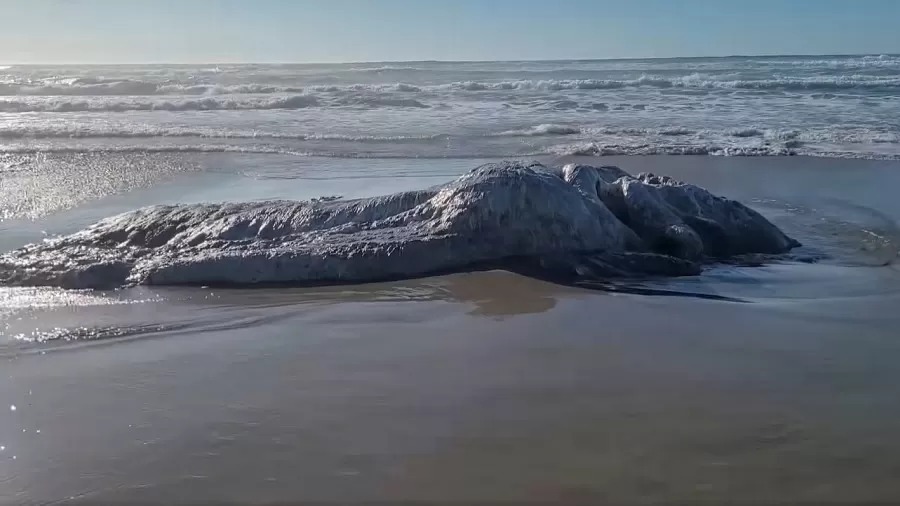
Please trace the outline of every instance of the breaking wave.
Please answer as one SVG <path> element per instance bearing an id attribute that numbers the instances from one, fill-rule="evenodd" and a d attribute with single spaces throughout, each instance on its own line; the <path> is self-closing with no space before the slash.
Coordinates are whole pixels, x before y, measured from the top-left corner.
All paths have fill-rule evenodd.
<path id="1" fill-rule="evenodd" d="M 530 128 L 503 131 L 492 135 L 501 136 L 537 136 L 560 135 L 572 135 L 582 133 L 582 128 L 573 126 L 550 124 L 541 124 Z"/>
<path id="2" fill-rule="evenodd" d="M 870 55 L 853 58 L 811 59 L 773 59 L 757 61 L 753 62 L 759 64 L 777 66 L 790 66 L 813 67 L 833 69 L 900 69 L 900 57 L 893 55 Z"/>
<path id="3" fill-rule="evenodd" d="M 265 151 L 306 153 L 335 151 L 334 156 L 411 157 L 523 156 L 527 154 L 654 154 L 801 155 L 891 158 L 900 154 L 900 74 L 899 55 L 839 56 L 826 55 L 703 59 L 530 62 L 385 62 L 332 65 L 70 66 L 16 66 L 0 72 L 0 150 L 70 149 L 74 146 L 142 150 L 178 144 L 171 149 L 248 149 L 251 144 Z"/>
<path id="4" fill-rule="evenodd" d="M 220 95 L 243 94 L 270 94 L 293 93 L 303 93 L 307 91 L 304 87 L 278 86 L 263 84 L 250 84 L 226 86 L 222 85 L 200 84 L 193 85 L 171 84 L 166 85 L 159 85 L 153 94 L 164 95 Z"/>
<path id="5" fill-rule="evenodd" d="M 299 109 L 321 106 L 344 106 L 374 108 L 387 107 L 410 108 L 426 108 L 431 107 L 419 100 L 384 96 L 348 96 L 335 100 L 324 101 L 315 95 L 304 94 L 298 95 L 272 97 L 268 96 L 258 96 L 242 97 L 230 96 L 164 100 L 156 99 L 111 100 L 94 98 L 73 100 L 58 99 L 42 100 L 0 100 L 0 112 L 10 113 L 43 112 L 61 113 L 66 112 L 117 112 L 140 111 L 165 111 L 174 112 L 191 111 Z"/>
<path id="6" fill-rule="evenodd" d="M 217 139 L 276 139 L 308 141 L 396 142 L 446 140 L 455 137 L 448 134 L 357 135 L 336 133 L 297 133 L 261 130 L 233 130 L 229 129 L 151 126 L 143 124 L 125 125 L 118 127 L 108 127 L 85 124 L 0 127 L 0 138 L 11 139 L 119 138 L 142 138 L 191 137 Z M 586 127 L 570 125 L 540 124 L 535 126 L 484 134 L 483 137 L 548 137 L 581 135 L 590 137 L 623 135 L 641 137 L 659 136 L 680 137 L 700 134 L 713 135 L 711 131 L 698 131 L 679 126 L 664 127 L 655 129 L 638 128 Z M 850 142 L 900 143 L 900 138 L 883 133 L 866 131 L 856 131 L 833 134 L 806 134 L 819 140 Z M 739 138 L 764 137 L 780 140 L 794 140 L 801 134 L 796 131 L 765 130 L 754 128 L 748 128 L 726 132 L 731 136 Z"/>
<path id="7" fill-rule="evenodd" d="M 372 72 L 376 73 L 387 72 L 408 72 L 425 70 L 420 68 L 409 66 L 401 66 L 383 65 L 385 66 L 369 67 L 353 67 L 346 70 L 350 72 Z"/>
<path id="8" fill-rule="evenodd" d="M 900 160 L 900 154 L 892 153 L 877 153 L 847 150 L 842 151 L 800 147 L 800 142 L 788 141 L 781 144 L 748 146 L 717 144 L 669 144 L 637 142 L 633 143 L 609 143 L 587 142 L 550 147 L 550 153 L 559 156 L 596 156 L 667 155 L 698 155 L 721 156 L 761 157 L 806 156 L 829 158 L 882 160 Z"/>
<path id="9" fill-rule="evenodd" d="M 170 145 L 124 145 L 112 146 L 46 145 L 39 146 L 31 145 L 19 146 L 21 145 L 0 146 L 0 153 L 11 154 L 31 154 L 50 153 L 69 154 L 92 153 L 247 153 L 270 154 L 285 154 L 298 156 L 345 157 L 341 155 L 332 153 L 316 153 L 299 151 L 277 146 L 257 145 L 200 144 L 172 144 Z M 358 157 L 351 154 L 345 156 L 351 158 Z"/>
<path id="10" fill-rule="evenodd" d="M 654 88 L 677 88 L 711 90 L 773 90 L 796 91 L 832 91 L 857 89 L 872 90 L 891 90 L 900 88 L 900 77 L 893 75 L 880 76 L 855 74 L 824 76 L 764 79 L 723 79 L 723 75 L 694 74 L 672 77 L 653 75 L 643 75 L 635 79 L 552 79 L 538 80 L 530 79 L 499 81 L 458 81 L 446 84 L 423 85 L 406 83 L 319 85 L 298 86 L 257 83 L 233 84 L 160 82 L 125 79 L 107 80 L 96 78 L 79 78 L 51 80 L 43 82 L 0 82 L 0 96 L 194 96 L 284 94 L 307 94 L 311 92 L 343 93 L 360 92 L 392 92 L 421 93 L 505 91 L 584 91 L 647 87 Z"/>
<path id="11" fill-rule="evenodd" d="M 30 83 L 0 82 L 0 96 L 82 96 L 86 97 L 99 96 L 203 96 L 229 95 L 300 94 L 312 92 L 389 92 L 393 91 L 408 92 L 420 92 L 424 88 L 407 83 L 289 86 L 259 83 L 252 83 L 232 85 L 214 84 L 159 83 L 136 80 L 117 80 L 105 81 L 97 79 L 71 79 L 41 84 Z"/>
<path id="12" fill-rule="evenodd" d="M 410 153 L 406 151 L 389 152 L 385 153 L 381 152 L 318 150 L 270 144 L 229 144 L 209 143 L 207 144 L 157 144 L 151 145 L 141 144 L 108 146 L 88 145 L 56 145 L 52 144 L 38 145 L 33 144 L 23 145 L 0 145 L 0 154 L 45 154 L 49 153 L 60 154 L 139 154 L 192 153 L 233 153 L 285 155 L 303 157 L 360 159 L 445 159 L 449 156 L 443 152 Z M 502 157 L 525 156 L 536 156 L 550 154 L 536 150 L 528 153 L 504 153 L 496 156 Z M 471 153 L 473 154 L 455 154 L 449 158 L 468 159 L 486 158 L 487 154 Z"/>
<path id="13" fill-rule="evenodd" d="M 553 153 L 562 156 L 612 156 L 635 155 L 703 155 L 726 156 L 787 156 L 796 155 L 797 153 L 783 146 L 755 146 L 749 147 L 736 146 L 665 144 L 638 143 L 632 144 L 605 144 L 592 142 L 553 147 Z"/>
<path id="14" fill-rule="evenodd" d="M 705 144 L 672 144 L 644 142 L 640 141 L 616 143 L 586 142 L 536 147 L 530 150 L 501 149 L 474 145 L 467 151 L 449 152 L 442 146 L 427 148 L 420 145 L 415 149 L 364 150 L 361 146 L 368 142 L 396 143 L 398 141 L 367 139 L 359 139 L 360 147 L 352 151 L 339 149 L 320 149 L 261 143 L 247 144 L 140 144 L 107 146 L 99 145 L 11 144 L 0 146 L 0 154 L 39 154 L 44 153 L 77 154 L 94 153 L 107 154 L 130 153 L 225 153 L 272 154 L 305 157 L 361 159 L 466 159 L 531 157 L 544 156 L 590 156 L 594 157 L 642 155 L 693 155 L 759 157 L 808 156 L 831 158 L 882 160 L 900 160 L 900 154 L 846 150 L 840 151 L 803 146 L 798 142 L 788 141 L 780 144 L 744 146 L 715 143 Z M 408 142 L 428 142 L 412 139 Z"/>
<path id="15" fill-rule="evenodd" d="M 805 155 L 850 158 L 897 159 L 900 133 L 892 128 L 866 128 L 849 125 L 841 125 L 803 130 L 751 127 L 724 129 L 694 128 L 676 125 L 653 128 L 584 126 L 549 123 L 490 132 L 479 131 L 460 133 L 417 133 L 413 131 L 378 134 L 357 134 L 353 132 L 317 132 L 270 129 L 264 130 L 213 127 L 159 126 L 144 123 L 116 124 L 80 121 L 56 124 L 45 122 L 29 125 L 24 124 L 0 126 L 0 139 L 9 140 L 0 150 L 7 153 L 99 151 L 154 152 L 242 152 L 275 153 L 309 156 L 375 158 L 453 158 L 540 155 L 572 155 L 595 156 L 628 155 L 662 155 L 784 156 Z M 135 139 L 134 143 L 124 144 L 123 139 Z"/>
<path id="16" fill-rule="evenodd" d="M 101 96 L 108 95 L 152 95 L 158 93 L 159 87 L 157 83 L 134 80 L 108 80 L 85 78 L 74 78 L 53 81 L 41 84 L 27 83 L 0 83 L 0 95 L 34 95 L 38 96 L 67 95 Z"/>
<path id="17" fill-rule="evenodd" d="M 586 79 L 562 80 L 526 80 L 491 82 L 481 82 L 469 81 L 452 83 L 449 87 L 460 90 L 471 91 L 527 90 L 552 91 L 579 90 L 611 90 L 634 87 L 677 88 L 769 90 L 786 90 L 790 91 L 813 90 L 844 90 L 857 88 L 868 89 L 893 89 L 900 88 L 900 77 L 877 77 L 858 75 L 823 77 L 746 80 L 722 80 L 702 74 L 691 75 L 672 78 L 646 75 L 630 80 L 608 80 Z"/>
<path id="18" fill-rule="evenodd" d="M 108 128 L 81 126 L 44 126 L 36 128 L 20 127 L 0 127 L 0 138 L 15 139 L 118 138 L 188 138 L 193 137 L 215 139 L 272 139 L 322 141 L 385 142 L 398 142 L 438 140 L 447 139 L 446 135 L 441 134 L 429 135 L 357 135 L 313 133 L 308 134 L 247 130 L 208 129 L 181 127 L 156 127 L 144 125 L 136 125 L 120 128 Z"/>
<path id="19" fill-rule="evenodd" d="M 244 98 L 240 99 L 211 97 L 199 99 L 167 100 L 138 100 L 116 101 L 90 99 L 78 100 L 55 100 L 33 101 L 10 100 L 0 101 L 0 112 L 115 112 L 138 111 L 183 111 L 295 109 L 317 106 L 319 102 L 317 97 L 310 95 L 295 95 L 286 97 Z"/>
<path id="20" fill-rule="evenodd" d="M 418 92 L 422 89 L 418 87 L 413 85 L 402 83 L 398 83 L 396 86 L 397 91 L 406 92 Z"/>

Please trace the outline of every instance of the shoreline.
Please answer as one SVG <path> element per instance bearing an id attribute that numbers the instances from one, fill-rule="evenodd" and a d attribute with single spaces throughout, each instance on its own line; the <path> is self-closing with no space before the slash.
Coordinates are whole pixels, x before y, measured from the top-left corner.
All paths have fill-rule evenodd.
<path id="1" fill-rule="evenodd" d="M 668 174 L 753 205 L 840 260 L 811 264 L 777 264 L 756 268 L 722 266 L 697 277 L 645 284 L 646 289 L 727 296 L 746 302 L 575 289 L 495 271 L 375 284 L 299 289 L 234 290 L 145 287 L 106 293 L 0 289 L 0 356 L 9 379 L 0 385 L 0 502 L 72 500 L 76 503 L 117 502 L 553 502 L 895 502 L 900 496 L 895 470 L 900 470 L 898 340 L 900 270 L 869 265 L 865 230 L 893 240 L 900 207 L 892 189 L 900 185 L 897 162 L 659 156 L 557 160 L 616 164 L 629 171 Z M 362 195 L 417 188 L 445 181 L 474 167 L 468 160 L 377 162 L 228 155 L 203 157 L 191 171 L 175 171 L 149 186 L 88 200 L 35 221 L 0 222 L 0 237 L 40 240 L 44 232 L 71 231 L 114 213 L 160 202 Z M 43 343 L 19 342 L 17 336 L 51 339 Z"/>
<path id="2" fill-rule="evenodd" d="M 900 465 L 900 441 L 896 437 L 898 380 L 894 359 L 900 351 L 891 331 L 900 322 L 891 310 L 899 295 L 787 305 L 740 304 L 683 298 L 607 294 L 563 288 L 501 272 L 489 272 L 377 285 L 330 290 L 334 302 L 305 290 L 254 292 L 181 291 L 190 297 L 131 310 L 132 318 L 194 319 L 185 331 L 90 343 L 49 345 L 57 351 L 5 357 L 9 380 L 0 387 L 0 397 L 18 409 L 2 415 L 0 469 L 6 501 L 21 493 L 37 501 L 74 496 L 81 502 L 110 501 L 425 501 L 656 501 L 675 502 L 753 500 L 758 502 L 891 501 L 900 493 L 888 470 Z M 82 320 L 128 319 L 115 309 L 83 308 Z M 72 319 L 72 310 L 33 315 L 52 326 Z M 90 475 L 64 472 L 90 468 Z"/>

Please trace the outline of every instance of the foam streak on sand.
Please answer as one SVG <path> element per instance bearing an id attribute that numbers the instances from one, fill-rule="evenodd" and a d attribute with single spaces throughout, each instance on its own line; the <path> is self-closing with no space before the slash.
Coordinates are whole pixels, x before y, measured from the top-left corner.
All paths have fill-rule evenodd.
<path id="1" fill-rule="evenodd" d="M 498 267 L 569 282 L 638 275 L 682 275 L 699 273 L 701 262 L 748 253 L 782 253 L 798 245 L 760 215 L 735 201 L 716 197 L 698 187 L 651 175 L 633 177 L 614 167 L 567 166 L 557 171 L 538 164 L 484 165 L 442 187 L 353 201 L 277 202 L 207 205 L 157 206 L 109 218 L 81 232 L 29 246 L 0 258 L 0 282 L 5 284 L 50 285 L 74 288 L 106 288 L 129 284 L 193 284 L 350 283 L 422 276 L 432 273 Z"/>

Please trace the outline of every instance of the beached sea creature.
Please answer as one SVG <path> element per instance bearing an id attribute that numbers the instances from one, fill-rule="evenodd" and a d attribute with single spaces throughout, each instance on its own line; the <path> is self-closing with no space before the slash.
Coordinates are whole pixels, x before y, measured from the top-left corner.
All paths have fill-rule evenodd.
<path id="1" fill-rule="evenodd" d="M 0 257 L 0 285 L 50 285 L 71 288 L 109 288 L 134 284 L 177 285 L 237 285 L 359 283 L 469 270 L 500 268 L 563 282 L 620 277 L 699 274 L 702 264 L 749 253 L 779 254 L 799 245 L 758 213 L 735 201 L 713 195 L 700 187 L 645 173 L 635 177 L 617 168 L 570 165 L 560 168 L 511 162 L 481 166 L 451 182 L 436 188 L 354 200 L 284 201 L 153 206 L 105 219 L 82 231 L 21 248 Z"/>

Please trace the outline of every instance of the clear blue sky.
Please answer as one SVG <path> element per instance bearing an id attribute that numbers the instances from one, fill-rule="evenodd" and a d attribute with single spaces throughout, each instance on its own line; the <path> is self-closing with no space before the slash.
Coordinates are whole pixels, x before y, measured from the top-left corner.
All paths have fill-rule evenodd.
<path id="1" fill-rule="evenodd" d="M 765 54 L 900 53 L 900 0 L 374 0 L 0 0 L 0 63 L 243 62 L 323 62 L 346 61 L 546 59 L 696 56 Z"/>

